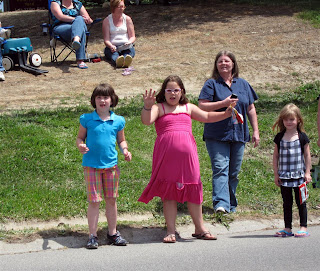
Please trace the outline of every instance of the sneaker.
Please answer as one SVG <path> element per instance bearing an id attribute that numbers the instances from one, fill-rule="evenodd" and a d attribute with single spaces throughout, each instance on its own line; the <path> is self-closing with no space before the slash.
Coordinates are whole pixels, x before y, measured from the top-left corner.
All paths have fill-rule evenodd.
<path id="1" fill-rule="evenodd" d="M 88 241 L 86 248 L 89 249 L 97 249 L 98 247 L 98 238 L 92 234 L 91 234 Z"/>
<path id="2" fill-rule="evenodd" d="M 132 57 L 130 55 L 126 55 L 124 61 L 123 67 L 127 68 L 131 65 L 132 61 Z"/>
<path id="3" fill-rule="evenodd" d="M 221 212 L 222 213 L 226 213 L 226 211 L 223 207 L 219 207 L 215 210 L 217 213 Z"/>
<path id="4" fill-rule="evenodd" d="M 2 71 L 0 71 L 0 81 L 5 81 L 5 77 Z"/>
<path id="5" fill-rule="evenodd" d="M 123 67 L 125 59 L 124 60 L 124 56 L 119 56 L 116 60 L 116 68 L 120 68 Z"/>
<path id="6" fill-rule="evenodd" d="M 107 234 L 107 237 L 110 245 L 123 246 L 125 246 L 129 243 L 123 238 L 122 237 L 119 231 L 117 231 L 116 234 L 111 236 L 112 235 Z"/>

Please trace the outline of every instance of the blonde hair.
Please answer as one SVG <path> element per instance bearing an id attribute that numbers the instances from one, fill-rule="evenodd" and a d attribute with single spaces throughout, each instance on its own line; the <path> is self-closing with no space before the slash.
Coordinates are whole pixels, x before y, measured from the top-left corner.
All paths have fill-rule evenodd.
<path id="1" fill-rule="evenodd" d="M 121 2 L 124 2 L 124 0 L 111 0 L 110 2 L 110 6 L 111 12 L 112 14 L 118 6 L 119 6 Z"/>
<path id="2" fill-rule="evenodd" d="M 297 127 L 298 130 L 304 132 L 304 123 L 300 109 L 294 104 L 292 103 L 290 103 L 285 106 L 281 110 L 277 120 L 272 127 L 273 130 L 277 129 L 279 132 L 283 132 L 286 129 L 284 125 L 283 120 L 289 117 L 296 117 L 298 122 Z"/>

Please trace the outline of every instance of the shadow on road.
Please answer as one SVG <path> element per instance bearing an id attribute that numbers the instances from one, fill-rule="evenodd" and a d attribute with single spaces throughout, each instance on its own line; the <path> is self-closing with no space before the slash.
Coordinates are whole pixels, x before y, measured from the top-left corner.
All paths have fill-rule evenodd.
<path id="1" fill-rule="evenodd" d="M 57 246 L 67 248 L 81 248 L 85 247 L 88 239 L 88 234 L 85 232 L 74 232 L 57 233 L 57 230 L 44 230 L 37 233 L 42 237 L 42 250 L 51 250 Z M 166 234 L 166 230 L 162 227 L 144 227 L 140 228 L 127 226 L 125 227 L 119 227 L 118 229 L 121 233 L 121 234 L 131 245 L 136 244 L 161 243 L 163 238 Z M 107 229 L 106 227 L 98 231 L 99 246 L 108 245 L 107 236 Z M 195 240 L 191 239 L 187 239 L 183 238 L 177 233 L 176 237 L 178 242 L 191 242 Z"/>
<path id="2" fill-rule="evenodd" d="M 255 239 L 270 238 L 276 238 L 272 235 L 242 235 L 238 236 L 233 236 L 229 238 L 244 239 L 251 238 Z"/>

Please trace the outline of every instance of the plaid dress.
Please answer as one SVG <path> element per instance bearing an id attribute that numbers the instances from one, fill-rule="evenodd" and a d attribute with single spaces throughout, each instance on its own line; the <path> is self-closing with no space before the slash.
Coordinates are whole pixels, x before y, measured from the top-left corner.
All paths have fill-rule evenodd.
<path id="1" fill-rule="evenodd" d="M 293 141 L 288 141 L 282 140 L 280 141 L 279 158 L 278 173 L 280 178 L 282 182 L 282 186 L 289 187 L 297 187 L 304 182 L 305 169 L 304 156 L 302 152 L 300 142 L 298 138 L 297 140 Z"/>

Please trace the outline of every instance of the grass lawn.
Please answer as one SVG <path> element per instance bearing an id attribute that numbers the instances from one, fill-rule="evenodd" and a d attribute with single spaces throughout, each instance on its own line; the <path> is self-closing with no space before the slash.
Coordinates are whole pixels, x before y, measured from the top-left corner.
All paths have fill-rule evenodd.
<path id="1" fill-rule="evenodd" d="M 0 130 L 2 137 L 0 145 L 0 154 L 2 162 L 0 166 L 0 221 L 4 223 L 9 220 L 20 221 L 33 219 L 42 220 L 54 219 L 62 216 L 69 217 L 85 216 L 87 203 L 81 163 L 82 158 L 75 145 L 75 140 L 78 129 L 80 114 L 93 110 L 88 106 L 80 106 L 76 108 L 49 110 L 34 110 L 0 116 Z M 238 188 L 239 210 L 240 214 L 278 214 L 282 212 L 281 201 L 279 190 L 273 183 L 272 163 L 273 134 L 271 127 L 279 111 L 286 103 L 293 102 L 301 108 L 305 121 L 305 127 L 311 142 L 311 152 L 314 157 L 318 156 L 316 121 L 317 103 L 316 98 L 320 92 L 320 81 L 309 84 L 302 85 L 290 94 L 286 93 L 269 96 L 263 93 L 256 104 L 261 138 L 261 144 L 259 148 L 254 149 L 251 144 L 247 145 Z M 136 201 L 149 180 L 151 172 L 152 152 L 156 135 L 154 126 L 144 126 L 140 120 L 140 111 L 142 107 L 141 96 L 130 99 L 122 99 L 119 106 L 115 109 L 116 113 L 125 117 L 126 121 L 126 137 L 134 159 L 129 164 L 119 155 L 119 165 L 121 170 L 120 195 L 118 202 L 119 212 L 142 213 L 148 211 L 152 212 L 155 216 L 161 213 L 161 200 L 155 199 L 147 205 Z M 198 147 L 202 179 L 204 186 L 204 211 L 212 215 L 211 188 L 211 175 L 210 160 L 202 140 L 203 124 L 193 121 L 193 131 Z M 320 202 L 318 189 L 312 189 L 310 184 L 310 198 L 308 205 L 310 209 Z M 180 204 L 179 209 L 184 212 L 185 206 Z M 196 97 L 191 97 L 192 102 L 197 103 Z"/>
<path id="2" fill-rule="evenodd" d="M 93 111 L 88 103 L 75 107 L 52 109 L 47 108 L 6 113 L 0 115 L 0 158 L 0 223 L 36 220 L 45 221 L 56 219 L 62 216 L 68 218 L 85 216 L 87 207 L 86 194 L 81 164 L 82 158 L 75 145 L 75 140 L 78 130 L 80 114 Z M 318 138 L 316 125 L 317 107 L 316 97 L 320 94 L 320 81 L 306 84 L 300 80 L 299 73 L 295 71 L 285 77 L 294 78 L 297 86 L 291 93 L 279 87 L 274 80 L 263 86 L 264 92 L 258 93 L 259 99 L 256 104 L 261 141 L 259 148 L 253 148 L 251 144 L 247 144 L 237 192 L 239 203 L 238 216 L 269 216 L 282 214 L 282 202 L 279 189 L 274 185 L 272 167 L 273 138 L 275 134 L 271 128 L 281 108 L 289 102 L 293 102 L 301 108 L 305 121 L 305 129 L 311 141 L 311 152 L 314 164 L 318 164 L 319 149 L 316 143 Z M 118 207 L 119 213 L 139 213 L 152 212 L 156 220 L 162 215 L 162 205 L 160 199 L 155 199 L 147 205 L 136 201 L 148 182 L 151 174 L 152 155 L 153 147 L 156 136 L 154 126 L 144 126 L 139 119 L 142 106 L 141 95 L 133 98 L 121 99 L 119 105 L 114 111 L 126 118 L 126 138 L 133 156 L 132 162 L 128 163 L 119 155 L 119 165 L 121 173 Z M 211 192 L 211 169 L 210 160 L 202 140 L 203 124 L 193 121 L 193 134 L 197 142 L 202 180 L 204 188 L 204 199 L 203 206 L 205 219 L 209 220 L 216 219 L 212 209 Z M 320 15 L 319 1 L 282 0 L 235 0 L 230 2 L 237 3 L 279 5 L 288 4 L 299 7 L 304 6 L 304 12 L 299 8 L 297 16 L 311 23 L 316 27 L 320 27 Z M 150 80 L 147 73 L 152 72 L 160 79 L 166 76 L 159 75 L 164 69 L 154 64 L 147 72 L 141 68 L 134 81 L 130 81 L 131 86 L 139 85 L 143 81 L 154 81 L 158 85 L 162 79 Z M 308 211 L 312 213 L 315 206 L 320 203 L 320 190 L 309 185 L 310 197 L 308 201 Z M 20 82 L 6 85 L 6 91 L 13 95 L 23 95 L 19 92 L 7 91 L 11 85 L 20 91 L 27 82 L 23 77 Z M 194 69 L 202 80 L 205 76 L 198 66 L 189 69 L 188 63 L 187 68 L 191 73 L 185 73 L 184 78 L 194 76 Z M 200 23 L 195 31 L 189 29 L 186 33 L 194 35 L 195 42 L 208 29 L 199 31 Z M 166 21 L 169 25 L 177 25 L 175 18 L 170 15 L 173 21 L 161 20 L 162 25 L 155 25 L 155 29 L 163 29 Z M 90 80 L 84 81 L 90 91 L 95 83 L 94 76 L 90 76 Z M 182 53 L 177 49 L 184 48 L 170 43 L 175 53 L 179 58 Z M 152 30 L 150 36 L 159 44 L 158 36 Z M 78 97 L 74 90 L 65 86 L 69 93 Z M 186 205 L 179 204 L 179 211 L 186 211 Z M 197 97 L 189 97 L 192 103 L 197 103 Z M 146 50 L 151 48 L 143 47 L 146 43 L 140 42 L 141 49 Z M 143 29 L 142 25 L 136 20 L 137 29 Z M 115 71 L 108 70 L 108 77 L 114 75 Z M 197 56 L 198 48 L 195 52 L 191 50 L 191 55 Z M 168 51 L 161 51 L 161 59 Z M 52 93 L 52 97 L 66 97 Z M 16 30 L 24 32 L 24 28 L 21 26 Z M 191 221 L 187 217 L 183 217 L 182 221 Z M 55 86 L 50 88 L 51 92 L 59 83 L 55 82 Z M 267 69 L 274 64 L 268 62 Z M 4 232 L 0 229 L 0 240 Z M 10 82 L 10 72 L 8 78 L 5 83 Z M 159 15 L 167 16 L 164 11 Z M 148 37 L 141 35 L 140 40 Z M 198 63 L 198 59 L 189 63 Z M 55 74 L 52 68 L 49 74 Z M 44 84 L 36 82 L 42 88 Z M 48 102 L 52 102 L 51 98 L 47 98 Z M 69 80 L 74 85 L 74 79 Z M 115 81 L 116 86 L 121 84 Z M 141 80 L 142 73 L 145 78 Z M 170 72 L 176 71 L 169 68 Z M 145 32 L 150 31 L 146 27 Z M 120 79 L 114 76 L 114 80 Z M 68 83 L 63 77 L 64 83 Z"/>

